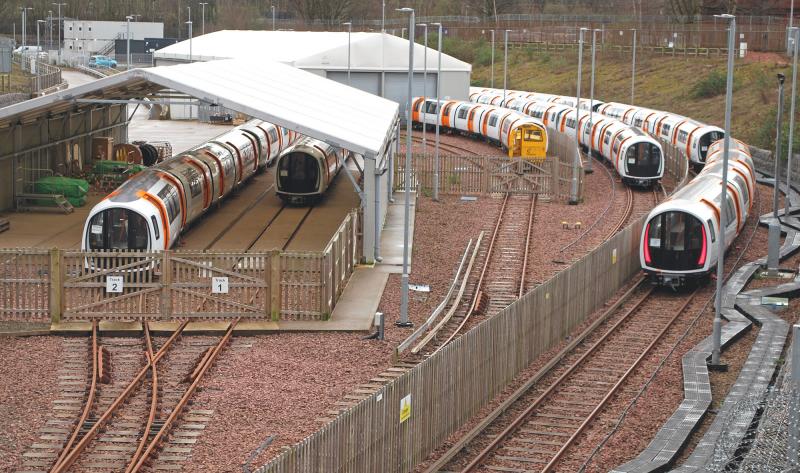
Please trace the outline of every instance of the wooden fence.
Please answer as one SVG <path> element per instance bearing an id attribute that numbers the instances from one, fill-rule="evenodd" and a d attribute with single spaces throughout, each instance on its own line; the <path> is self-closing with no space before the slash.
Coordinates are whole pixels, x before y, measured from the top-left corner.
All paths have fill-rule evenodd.
<path id="1" fill-rule="evenodd" d="M 94 318 L 128 320 L 146 317 L 152 319 L 214 319 L 240 317 L 280 320 L 326 320 L 330 315 L 360 256 L 358 241 L 358 213 L 354 209 L 344 220 L 322 252 L 228 252 L 166 251 L 160 252 L 92 251 L 21 249 L 0 249 L 0 319 L 25 320 L 85 320 Z"/>
<path id="2" fill-rule="evenodd" d="M 540 163 L 504 157 L 495 157 L 460 155 L 441 155 L 439 161 L 439 191 L 444 194 L 525 193 L 536 194 L 556 200 L 569 200 L 571 196 L 571 186 L 573 178 L 573 160 L 576 149 L 574 140 L 559 135 L 550 136 L 547 159 Z M 410 176 L 412 189 L 421 192 L 432 192 L 435 175 L 435 163 L 433 153 L 413 155 Z M 396 162 L 393 181 L 397 189 L 402 189 L 405 184 L 405 161 L 401 156 Z M 583 167 L 578 168 L 578 201 L 583 199 Z"/>
<path id="3" fill-rule="evenodd" d="M 318 431 L 285 451 L 257 471 L 261 473 L 339 472 L 408 472 L 502 390 L 514 377 L 537 357 L 561 341 L 639 271 L 638 247 L 643 217 L 568 268 L 527 294 L 494 317 L 487 320 L 341 415 Z"/>

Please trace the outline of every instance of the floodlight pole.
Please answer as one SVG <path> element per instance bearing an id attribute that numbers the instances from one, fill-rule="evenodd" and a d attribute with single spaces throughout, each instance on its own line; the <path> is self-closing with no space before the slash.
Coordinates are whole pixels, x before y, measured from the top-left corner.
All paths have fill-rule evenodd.
<path id="1" fill-rule="evenodd" d="M 797 79 L 798 53 L 798 42 L 800 42 L 800 28 L 792 27 L 790 31 L 793 33 L 793 60 L 792 77 L 790 115 L 789 135 L 788 144 L 787 173 L 786 180 L 787 194 L 791 188 L 792 170 L 792 161 L 794 148 L 793 143 L 794 136 L 793 135 L 795 120 L 796 87 Z"/>
<path id="2" fill-rule="evenodd" d="M 504 67 L 503 90 L 503 101 L 502 106 L 505 107 L 506 105 L 507 83 L 508 54 L 508 34 L 510 30 L 506 29 L 504 32 Z"/>
<path id="3" fill-rule="evenodd" d="M 189 62 L 190 64 L 193 60 L 192 41 L 192 29 L 193 25 L 191 20 L 184 22 L 188 25 L 189 41 Z"/>
<path id="4" fill-rule="evenodd" d="M 37 20 L 37 30 L 36 28 L 37 34 L 37 56 L 40 49 L 40 24 L 47 22 L 44 20 Z"/>
<path id="5" fill-rule="evenodd" d="M 424 35 L 424 45 L 425 47 L 423 55 L 424 59 L 423 74 L 423 108 L 427 99 L 427 41 L 428 25 L 423 23 L 417 26 L 423 27 Z M 423 115 L 422 132 L 422 151 L 423 157 L 427 157 L 426 122 Z"/>
<path id="6" fill-rule="evenodd" d="M 404 209 L 404 234 L 403 257 L 403 270 L 401 280 L 401 297 L 400 318 L 395 324 L 400 327 L 410 327 L 414 324 L 409 321 L 408 314 L 409 282 L 408 266 L 409 260 L 410 193 L 410 175 L 412 147 L 412 87 L 414 64 L 413 60 L 415 12 L 413 8 L 406 7 L 395 10 L 402 12 L 409 13 L 409 42 L 408 81 L 408 89 L 406 109 L 406 157 L 404 173 L 405 200 Z"/>
<path id="7" fill-rule="evenodd" d="M 130 47 L 130 21 L 132 17 L 129 14 L 126 18 L 126 41 L 127 45 L 126 56 L 126 69 L 130 69 L 131 58 Z"/>
<path id="8" fill-rule="evenodd" d="M 593 121 L 594 101 L 595 68 L 596 46 L 596 34 L 603 31 L 595 28 L 592 32 L 591 68 L 590 91 L 590 98 L 589 121 L 590 128 L 589 135 L 589 155 L 587 161 L 586 173 L 592 173 L 593 171 L 592 167 L 593 139 L 593 129 L 594 125 Z"/>
<path id="9" fill-rule="evenodd" d="M 495 48 L 495 31 L 493 28 L 491 31 L 491 59 L 490 82 L 490 87 L 494 89 L 494 70 Z"/>
<path id="10" fill-rule="evenodd" d="M 382 3 L 382 13 L 381 28 L 381 32 L 384 33 L 386 32 L 385 27 L 385 10 L 386 4 L 385 0 L 383 0 Z"/>
<path id="11" fill-rule="evenodd" d="M 202 14 L 202 25 L 201 34 L 205 36 L 205 6 L 209 3 L 205 2 L 202 2 L 201 4 L 200 2 Z"/>
<path id="12" fill-rule="evenodd" d="M 576 143 L 575 156 L 573 162 L 573 169 L 570 196 L 569 204 L 574 205 L 579 203 L 578 188 L 579 172 L 581 160 L 579 133 L 579 121 L 581 94 L 582 62 L 584 39 L 584 34 L 588 28 L 580 28 L 579 33 L 578 75 L 577 78 L 575 111 L 576 111 L 575 124 L 575 133 Z"/>
<path id="13" fill-rule="evenodd" d="M 635 83 L 636 63 L 637 30 L 633 29 L 632 60 L 631 90 L 631 94 L 630 105 L 633 106 L 634 102 Z"/>
<path id="14" fill-rule="evenodd" d="M 276 29 L 276 9 L 274 5 L 271 5 L 272 23 L 272 30 L 275 31 Z"/>
<path id="15" fill-rule="evenodd" d="M 436 106 L 435 143 L 434 174 L 434 186 L 433 199 L 438 202 L 439 198 L 439 152 L 440 130 L 440 121 L 439 116 L 441 112 L 440 100 L 441 87 L 440 89 L 441 79 L 442 40 L 443 27 L 441 23 L 434 23 L 435 26 L 438 26 L 438 59 L 436 83 Z"/>
<path id="16" fill-rule="evenodd" d="M 348 26 L 348 38 L 347 61 L 347 82 L 348 86 L 351 86 L 351 42 L 352 22 L 346 22 L 342 24 Z"/>
<path id="17" fill-rule="evenodd" d="M 61 65 L 61 60 L 62 42 L 61 40 L 62 36 L 62 32 L 63 22 L 61 14 L 61 7 L 67 5 L 67 3 L 53 3 L 53 5 L 56 5 L 58 10 L 57 26 L 58 34 L 58 64 Z"/>
<path id="18" fill-rule="evenodd" d="M 723 150 L 723 162 L 720 203 L 720 228 L 719 235 L 715 305 L 715 313 L 712 336 L 713 341 L 711 367 L 723 368 L 720 361 L 722 313 L 722 290 L 724 275 L 725 233 L 727 225 L 726 219 L 727 191 L 727 181 L 731 134 L 732 97 L 733 83 L 734 46 L 736 27 L 735 16 L 726 14 L 714 16 L 729 20 L 728 51 L 726 92 L 725 113 L 725 132 Z"/>
<path id="19" fill-rule="evenodd" d="M 779 91 L 776 133 L 776 150 L 774 156 L 774 179 L 775 183 L 773 191 L 773 219 L 778 220 L 779 196 L 779 192 L 780 178 L 779 174 L 780 170 L 779 162 L 781 154 L 781 143 L 782 121 L 785 76 L 779 73 L 777 76 L 779 83 Z"/>

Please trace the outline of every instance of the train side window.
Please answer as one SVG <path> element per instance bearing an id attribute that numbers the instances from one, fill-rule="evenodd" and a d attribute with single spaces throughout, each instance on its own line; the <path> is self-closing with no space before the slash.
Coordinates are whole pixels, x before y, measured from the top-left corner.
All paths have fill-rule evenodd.
<path id="1" fill-rule="evenodd" d="M 422 100 L 414 105 L 414 111 L 417 111 L 417 113 L 420 109 L 422 104 Z"/>
<path id="2" fill-rule="evenodd" d="M 460 119 L 465 119 L 467 116 L 468 108 L 466 107 L 461 107 L 458 111 L 457 117 Z"/>
<path id="3" fill-rule="evenodd" d="M 169 185 L 165 185 L 163 189 L 158 193 L 158 195 L 164 203 L 166 207 L 170 223 L 172 223 L 178 214 L 179 212 L 179 205 L 177 196 L 177 192 Z"/>
<path id="4" fill-rule="evenodd" d="M 669 124 L 663 124 L 662 127 L 662 134 L 664 135 L 668 135 L 670 131 L 671 127 Z"/>
<path id="5" fill-rule="evenodd" d="M 426 113 L 432 114 L 437 113 L 438 109 L 438 105 L 437 103 L 433 101 L 428 101 L 426 107 Z"/>
<path id="6" fill-rule="evenodd" d="M 504 125 L 503 126 L 503 132 L 506 133 L 507 133 L 510 127 L 510 121 L 505 121 Z"/>
<path id="7" fill-rule="evenodd" d="M 685 144 L 687 142 L 688 136 L 688 132 L 681 130 L 678 134 L 678 141 Z"/>
<path id="8" fill-rule="evenodd" d="M 276 128 L 270 128 L 269 132 L 269 136 L 270 142 L 274 143 L 278 141 L 278 135 L 276 130 L 274 129 Z"/>
<path id="9" fill-rule="evenodd" d="M 713 225 L 711 219 L 708 219 L 707 222 L 711 238 L 711 242 L 714 243 L 715 241 L 715 234 Z"/>
<path id="10" fill-rule="evenodd" d="M 608 145 L 610 141 L 611 133 L 612 132 L 608 131 L 605 133 L 604 142 L 607 146 Z"/>
<path id="11" fill-rule="evenodd" d="M 726 226 L 729 227 L 732 225 L 736 225 L 736 216 L 734 208 L 734 203 L 732 198 L 729 193 L 726 197 L 725 213 L 726 217 Z"/>
<path id="12" fill-rule="evenodd" d="M 634 126 L 639 127 L 641 127 L 643 122 L 643 120 L 639 118 L 637 118 L 634 122 Z"/>
<path id="13" fill-rule="evenodd" d="M 156 240 L 160 239 L 160 234 L 158 224 L 155 216 L 151 216 L 151 220 L 153 227 L 155 238 Z"/>
<path id="14" fill-rule="evenodd" d="M 498 119 L 497 115 L 495 114 L 494 114 L 489 118 L 488 125 L 488 126 L 495 127 L 497 123 Z"/>

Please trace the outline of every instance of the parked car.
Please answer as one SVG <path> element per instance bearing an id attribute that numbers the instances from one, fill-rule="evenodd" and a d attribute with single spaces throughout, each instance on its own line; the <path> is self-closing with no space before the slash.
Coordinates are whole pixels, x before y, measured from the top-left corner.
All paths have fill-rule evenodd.
<path id="1" fill-rule="evenodd" d="M 88 62 L 89 67 L 98 68 L 117 68 L 117 61 L 109 57 L 100 55 L 90 56 L 89 64 Z"/>

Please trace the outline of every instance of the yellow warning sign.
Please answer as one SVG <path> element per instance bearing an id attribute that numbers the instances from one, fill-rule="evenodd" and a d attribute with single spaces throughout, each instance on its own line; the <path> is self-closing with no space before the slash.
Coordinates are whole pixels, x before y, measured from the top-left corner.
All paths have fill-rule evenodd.
<path id="1" fill-rule="evenodd" d="M 402 423 L 409 419 L 411 415 L 411 396 L 410 394 L 401 399 L 400 404 L 400 423 Z"/>

